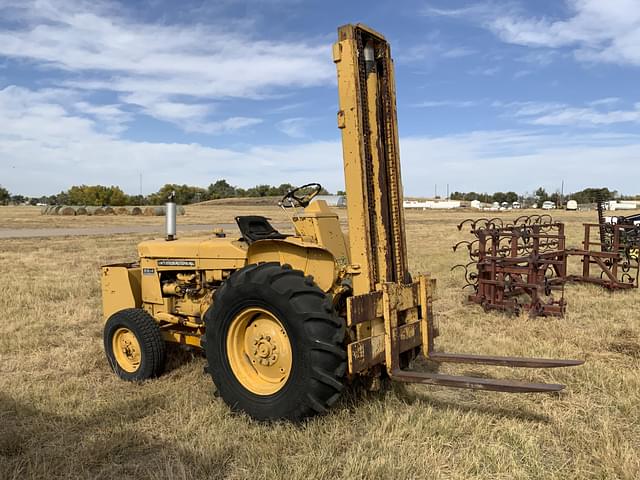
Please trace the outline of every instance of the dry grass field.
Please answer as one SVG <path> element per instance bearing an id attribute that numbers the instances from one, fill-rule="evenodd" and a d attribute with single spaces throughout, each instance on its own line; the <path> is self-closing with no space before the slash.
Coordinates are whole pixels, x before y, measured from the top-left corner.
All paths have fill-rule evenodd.
<path id="1" fill-rule="evenodd" d="M 74 228 L 103 227 L 129 225 L 157 225 L 161 227 L 164 223 L 164 217 L 146 216 L 111 215 L 99 216 L 43 216 L 39 207 L 20 206 L 0 208 L 0 228 L 22 229 L 45 228 Z M 236 215 L 248 215 L 257 212 L 261 212 L 277 221 L 285 220 L 286 216 L 279 207 L 273 206 L 228 205 L 221 201 L 214 201 L 207 205 L 187 207 L 185 215 L 178 217 L 178 221 L 184 224 L 233 223 Z"/>
<path id="2" fill-rule="evenodd" d="M 350 390 L 329 414 L 298 426 L 286 423 L 260 424 L 242 415 L 231 414 L 215 393 L 211 379 L 203 373 L 205 361 L 199 354 L 172 348 L 168 372 L 159 379 L 135 385 L 121 381 L 109 370 L 103 351 L 99 267 L 102 263 L 136 258 L 136 243 L 150 235 L 128 235 L 0 240 L 0 314 L 4 333 L 0 338 L 0 479 L 49 478 L 188 478 L 317 479 L 331 478 L 528 479 L 640 479 L 640 291 L 612 293 L 588 285 L 567 286 L 568 313 L 564 319 L 514 318 L 463 305 L 462 277 L 449 269 L 465 257 L 451 252 L 451 245 L 464 237 L 454 226 L 469 213 L 417 211 L 406 214 L 411 271 L 429 271 L 438 278 L 438 298 L 434 304 L 441 334 L 436 343 L 445 351 L 587 359 L 582 367 L 541 371 L 522 371 L 493 367 L 445 366 L 443 372 L 515 377 L 568 384 L 566 391 L 553 395 L 487 393 L 422 386 L 395 387 L 377 394 Z M 159 217 L 42 217 L 37 209 L 0 207 L 0 225 L 10 228 L 77 227 L 115 222 L 163 222 Z M 285 218 L 273 207 L 206 206 L 189 208 L 179 223 L 230 223 L 237 213 L 258 211 L 280 222 Z M 579 245 L 582 222 L 595 220 L 595 213 L 557 212 L 556 219 L 566 221 L 570 245 Z"/>

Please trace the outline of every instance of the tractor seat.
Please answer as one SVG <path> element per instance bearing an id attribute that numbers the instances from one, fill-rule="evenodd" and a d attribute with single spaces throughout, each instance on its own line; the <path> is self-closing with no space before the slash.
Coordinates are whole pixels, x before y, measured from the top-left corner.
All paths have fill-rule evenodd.
<path id="1" fill-rule="evenodd" d="M 237 216 L 235 219 L 244 240 L 249 244 L 259 240 L 274 239 L 283 239 L 289 236 L 279 232 L 268 222 L 267 218 L 260 216 Z"/>

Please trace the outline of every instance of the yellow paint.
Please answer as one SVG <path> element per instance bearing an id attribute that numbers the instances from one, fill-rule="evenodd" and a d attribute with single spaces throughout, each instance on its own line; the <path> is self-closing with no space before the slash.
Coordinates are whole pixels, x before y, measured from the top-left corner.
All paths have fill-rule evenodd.
<path id="1" fill-rule="evenodd" d="M 140 307 L 142 303 L 141 294 L 141 269 L 130 264 L 118 264 L 114 265 L 106 265 L 101 268 L 101 277 L 103 312 L 103 317 L 105 321 L 114 313 L 123 309 Z"/>
<path id="2" fill-rule="evenodd" d="M 170 258 L 199 260 L 200 259 L 239 259 L 243 260 L 246 256 L 247 245 L 243 242 L 226 238 L 215 238 L 180 239 L 173 241 L 167 241 L 163 239 L 152 240 L 141 242 L 138 246 L 138 253 L 141 258 L 170 259 Z"/>
<path id="3" fill-rule="evenodd" d="M 122 327 L 116 330 L 112 338 L 112 349 L 117 363 L 123 370 L 129 373 L 134 373 L 140 367 L 141 359 L 141 349 L 139 341 L 133 332 L 126 328 Z"/>
<path id="4" fill-rule="evenodd" d="M 297 236 L 305 238 L 330 252 L 334 257 L 335 263 L 342 267 L 346 267 L 349 263 L 348 245 L 339 223 L 338 215 L 328 207 L 326 201 L 322 200 L 317 200 L 306 207 L 303 214 L 296 215 L 293 219 L 293 221 Z"/>
<path id="5" fill-rule="evenodd" d="M 291 345 L 285 329 L 277 317 L 267 310 L 260 308 L 251 307 L 243 310 L 233 319 L 229 327 L 226 343 L 228 361 L 236 379 L 241 383 L 243 387 L 255 394 L 264 396 L 276 393 L 284 387 L 291 372 L 292 366 L 292 358 Z"/>
<path id="6" fill-rule="evenodd" d="M 338 272 L 333 256 L 329 251 L 319 247 L 315 244 L 303 242 L 300 238 L 293 237 L 285 240 L 263 240 L 252 244 L 249 248 L 247 260 L 249 264 L 261 262 L 277 262 L 281 264 L 290 264 L 292 268 L 302 270 L 308 275 L 312 275 L 317 285 L 324 291 L 330 291 L 335 284 Z"/>
<path id="7" fill-rule="evenodd" d="M 250 245 L 237 239 L 212 237 L 146 241 L 139 244 L 140 265 L 107 266 L 103 270 L 103 299 L 105 316 L 123 308 L 142 307 L 161 324 L 163 337 L 166 341 L 198 346 L 204 331 L 202 320 L 215 292 L 232 273 L 247 265 L 263 262 L 286 263 L 312 277 L 322 290 L 333 294 L 334 305 L 343 305 L 340 295 L 365 295 L 377 292 L 372 318 L 359 322 L 350 330 L 349 374 L 366 374 L 372 366 L 382 363 L 389 372 L 399 367 L 399 355 L 421 343 L 427 348 L 432 317 L 428 280 L 421 278 L 409 285 L 407 266 L 395 98 L 395 81 L 389 45 L 382 35 L 363 25 L 346 25 L 338 29 L 339 40 L 333 47 L 333 58 L 337 68 L 339 107 L 337 122 L 341 131 L 347 204 L 348 235 L 342 232 L 338 216 L 321 199 L 310 204 L 302 211 L 291 216 L 296 235 L 282 239 L 257 241 Z M 238 379 L 249 390 L 260 395 L 270 395 L 282 388 L 291 371 L 291 345 L 280 321 L 266 310 L 249 309 L 240 313 L 232 324 L 227 341 L 229 360 Z M 359 37 L 365 45 L 373 45 L 375 61 L 364 70 L 359 60 L 364 55 L 357 43 Z M 279 352 L 275 364 L 269 362 L 274 347 Z M 256 348 L 254 328 L 264 337 L 256 341 L 261 348 Z"/>
<path id="8" fill-rule="evenodd" d="M 201 332 L 198 331 L 194 333 L 186 333 L 181 331 L 173 330 L 162 330 L 161 334 L 164 340 L 169 342 L 192 346 L 201 348 Z"/>

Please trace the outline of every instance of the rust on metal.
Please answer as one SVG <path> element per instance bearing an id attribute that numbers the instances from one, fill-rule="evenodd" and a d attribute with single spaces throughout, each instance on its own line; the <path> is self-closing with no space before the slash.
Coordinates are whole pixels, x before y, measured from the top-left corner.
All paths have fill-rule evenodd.
<path id="1" fill-rule="evenodd" d="M 398 381 L 410 383 L 416 383 L 458 388 L 518 393 L 530 393 L 557 392 L 562 390 L 566 387 L 561 384 L 530 383 L 513 380 L 494 379 L 465 376 L 455 376 L 435 373 L 398 370 L 393 372 L 392 378 Z"/>
<path id="2" fill-rule="evenodd" d="M 372 293 L 353 296 L 347 299 L 347 322 L 350 327 L 382 316 L 382 291 L 377 291 Z"/>
<path id="3" fill-rule="evenodd" d="M 454 251 L 466 246 L 470 262 L 456 265 L 451 270 L 461 269 L 464 273 L 465 283 L 464 287 L 473 289 L 467 300 L 481 305 L 486 310 L 498 310 L 518 314 L 525 310 L 532 316 L 562 316 L 565 312 L 564 285 L 568 282 L 583 282 L 597 284 L 609 289 L 638 288 L 638 247 L 640 243 L 640 226 L 623 221 L 616 224 L 586 224 L 582 249 L 570 249 L 566 248 L 565 225 L 559 222 L 554 222 L 551 216 L 545 214 L 518 217 L 512 224 L 497 218 L 468 219 L 457 225 L 460 231 L 467 225 L 476 238 L 471 241 L 464 240 L 453 246 Z M 582 263 L 582 275 L 569 274 L 569 261 L 577 257 Z M 600 236 L 598 241 L 592 240 L 592 232 L 597 226 Z"/>
<path id="4" fill-rule="evenodd" d="M 505 366 L 510 367 L 533 368 L 554 368 L 583 365 L 584 361 L 580 360 L 551 359 L 543 358 L 509 357 L 449 353 L 439 352 L 434 352 L 430 354 L 430 359 L 439 362 Z"/>

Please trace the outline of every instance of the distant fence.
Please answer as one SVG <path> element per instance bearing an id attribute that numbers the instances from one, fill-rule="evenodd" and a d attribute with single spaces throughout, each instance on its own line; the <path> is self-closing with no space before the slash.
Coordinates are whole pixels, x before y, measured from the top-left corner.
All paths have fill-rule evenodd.
<path id="1" fill-rule="evenodd" d="M 51 205 L 42 208 L 41 213 L 43 215 L 76 216 L 81 215 L 94 216 L 117 215 L 146 216 L 164 216 L 166 212 L 165 206 L 121 206 L 117 207 L 105 206 L 101 207 L 93 206 L 79 206 Z M 184 215 L 185 211 L 184 206 L 177 206 L 177 215 Z"/>

